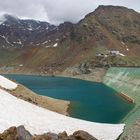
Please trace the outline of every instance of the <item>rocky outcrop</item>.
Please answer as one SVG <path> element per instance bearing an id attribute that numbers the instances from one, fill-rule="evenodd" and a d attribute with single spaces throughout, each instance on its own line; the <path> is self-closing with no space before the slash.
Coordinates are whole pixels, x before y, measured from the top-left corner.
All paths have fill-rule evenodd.
<path id="1" fill-rule="evenodd" d="M 78 140 L 98 140 L 92 136 L 88 133 L 84 131 L 80 131 L 82 130 L 78 131 L 77 131 L 73 133 L 73 137 L 77 139 Z"/>
<path id="2" fill-rule="evenodd" d="M 24 127 L 25 126 L 21 126 L 17 127 L 11 127 L 3 132 L 4 133 L 0 134 L 0 140 L 98 140 L 92 136 L 88 133 L 84 131 L 80 130 L 73 133 L 72 135 L 68 136 L 68 135 L 65 131 L 61 133 L 58 134 L 52 133 L 49 132 L 41 135 L 34 135 L 34 136 L 29 133 Z"/>
<path id="3" fill-rule="evenodd" d="M 3 132 L 4 133 L 0 134 L 0 140 L 31 140 L 32 136 L 24 127 L 25 126 L 21 126 L 17 127 L 11 127 Z"/>

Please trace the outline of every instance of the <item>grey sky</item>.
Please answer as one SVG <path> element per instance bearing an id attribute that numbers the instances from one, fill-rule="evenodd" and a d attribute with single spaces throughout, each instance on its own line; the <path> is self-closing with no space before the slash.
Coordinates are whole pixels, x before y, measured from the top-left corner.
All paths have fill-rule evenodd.
<path id="1" fill-rule="evenodd" d="M 82 18 L 87 14 L 90 12 L 94 11 L 97 6 L 100 5 L 118 5 L 125 6 L 129 8 L 131 8 L 139 12 L 140 12 L 140 0 L 0 0 L 0 15 L 6 13 L 8 13 L 17 16 L 21 18 L 30 18 L 39 20 L 48 21 L 52 23 L 58 23 L 66 21 L 76 22 Z"/>

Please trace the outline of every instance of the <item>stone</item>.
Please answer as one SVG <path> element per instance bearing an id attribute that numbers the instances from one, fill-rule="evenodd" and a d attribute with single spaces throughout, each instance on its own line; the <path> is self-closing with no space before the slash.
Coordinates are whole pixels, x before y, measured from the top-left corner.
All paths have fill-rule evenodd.
<path id="1" fill-rule="evenodd" d="M 31 140 L 32 136 L 25 128 L 24 126 L 21 126 L 17 127 L 17 130 L 18 140 Z"/>
<path id="2" fill-rule="evenodd" d="M 74 137 L 78 140 L 98 140 L 96 138 L 92 136 L 87 132 L 80 130 L 78 131 L 77 131 L 73 133 L 73 137 Z"/>
<path id="3" fill-rule="evenodd" d="M 47 134 L 38 135 L 32 138 L 31 140 L 58 140 L 58 136 L 56 134 L 50 133 L 45 133 Z"/>
<path id="4" fill-rule="evenodd" d="M 64 139 L 68 138 L 68 136 L 66 132 L 66 131 L 63 132 L 58 134 L 58 136 L 60 139 Z"/>
<path id="5" fill-rule="evenodd" d="M 6 130 L 1 134 L 0 135 L 0 140 L 18 140 L 17 129 L 16 127 L 10 127 L 10 128 Z"/>

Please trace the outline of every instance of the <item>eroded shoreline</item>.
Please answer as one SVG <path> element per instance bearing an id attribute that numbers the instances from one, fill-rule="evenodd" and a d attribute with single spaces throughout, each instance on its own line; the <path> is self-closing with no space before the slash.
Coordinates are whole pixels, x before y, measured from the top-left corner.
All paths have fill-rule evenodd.
<path id="1" fill-rule="evenodd" d="M 11 91 L 10 93 L 15 96 L 26 101 L 36 105 L 50 110 L 61 114 L 66 115 L 68 116 L 69 114 L 68 115 L 68 110 L 70 103 L 70 101 L 66 101 L 52 98 L 47 96 L 42 96 L 37 94 L 24 86 L 20 84 L 17 85 L 19 85 L 16 90 Z"/>

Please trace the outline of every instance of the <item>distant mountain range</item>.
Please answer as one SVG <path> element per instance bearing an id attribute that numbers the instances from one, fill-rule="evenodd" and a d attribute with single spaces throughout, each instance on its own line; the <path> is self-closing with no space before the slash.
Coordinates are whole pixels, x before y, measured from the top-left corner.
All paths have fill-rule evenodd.
<path id="1" fill-rule="evenodd" d="M 41 43 L 42 39 L 41 36 L 49 36 L 47 35 L 49 32 L 53 32 L 57 27 L 46 22 L 42 22 L 33 20 L 22 20 L 18 18 L 14 17 L 10 15 L 4 15 L 2 18 L 0 25 L 0 39 L 1 47 L 5 48 L 14 47 L 22 47 L 28 45 L 32 45 L 32 44 L 36 45 L 40 43 Z M 45 42 L 47 40 L 46 38 Z"/>
<path id="2" fill-rule="evenodd" d="M 49 23 L 32 20 L 23 20 L 13 16 L 9 15 L 5 15 L 0 18 L 0 65 L 3 66 L 7 65 L 10 66 L 14 66 L 15 70 L 21 64 L 27 67 L 23 70 L 43 71 L 50 72 L 51 70 L 56 71 L 63 71 L 69 67 L 74 67 L 83 63 L 90 65 L 94 67 L 111 66 L 140 66 L 140 13 L 128 8 L 117 6 L 99 6 L 95 11 L 85 16 L 85 18 L 80 21 L 76 24 L 68 22 L 63 23 L 58 26 L 53 25 Z"/>

